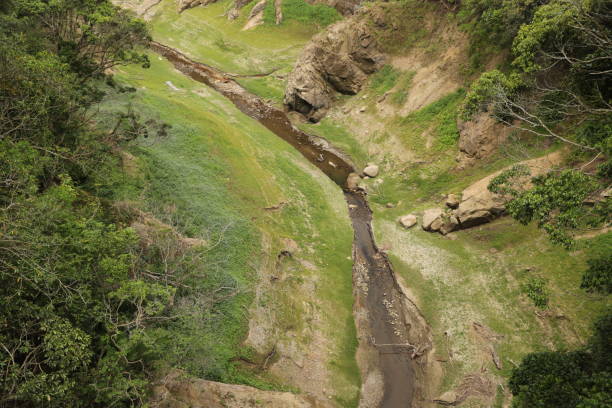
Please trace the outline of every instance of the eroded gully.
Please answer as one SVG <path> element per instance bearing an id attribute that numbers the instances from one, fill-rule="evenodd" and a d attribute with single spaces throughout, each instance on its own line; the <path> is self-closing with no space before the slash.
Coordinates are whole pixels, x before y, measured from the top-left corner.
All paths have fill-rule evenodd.
<path id="1" fill-rule="evenodd" d="M 411 322 L 410 315 L 405 312 L 406 300 L 388 259 L 376 246 L 371 227 L 372 212 L 363 191 L 350 190 L 346 188 L 347 177 L 356 170 L 350 160 L 323 139 L 308 134 L 294 127 L 285 112 L 274 107 L 255 95 L 248 92 L 228 75 L 208 65 L 194 61 L 175 49 L 153 41 L 152 49 L 167 59 L 182 73 L 211 87 L 233 102 L 243 113 L 257 120 L 274 133 L 289 143 L 343 189 L 354 231 L 353 254 L 353 291 L 355 298 L 354 313 L 359 339 L 358 359 L 362 376 L 360 407 L 408 408 L 412 406 L 415 389 L 415 346 L 409 345 Z"/>

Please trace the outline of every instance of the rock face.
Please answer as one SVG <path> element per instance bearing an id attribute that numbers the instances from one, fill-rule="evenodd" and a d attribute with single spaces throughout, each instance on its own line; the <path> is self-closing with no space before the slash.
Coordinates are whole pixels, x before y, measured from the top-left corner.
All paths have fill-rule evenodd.
<path id="1" fill-rule="evenodd" d="M 271 408 L 312 408 L 318 405 L 300 396 L 287 392 L 262 391 L 248 386 L 227 384 L 184 377 L 179 370 L 171 372 L 162 383 L 154 387 L 151 406 L 155 408 L 186 408 L 191 407 L 224 408 L 266 407 Z"/>
<path id="2" fill-rule="evenodd" d="M 302 113 L 311 121 L 315 122 L 321 119 L 330 106 L 335 93 L 350 94 L 355 94 L 360 90 L 368 75 L 379 69 L 384 64 L 384 55 L 378 51 L 375 39 L 371 33 L 369 27 L 362 16 L 358 14 L 349 19 L 337 22 L 326 30 L 314 37 L 304 50 L 297 62 L 293 71 L 289 74 L 285 94 L 284 103 L 289 109 Z"/>
<path id="3" fill-rule="evenodd" d="M 305 0 L 309 3 L 314 4 L 325 4 L 332 7 L 336 8 L 337 11 L 343 15 L 346 16 L 354 14 L 358 9 L 363 0 Z"/>
<path id="4" fill-rule="evenodd" d="M 364 169 L 363 172 L 366 176 L 374 178 L 375 177 L 379 174 L 379 167 L 376 165 L 372 164 L 368 164 Z"/>
<path id="5" fill-rule="evenodd" d="M 248 18 L 247 22 L 243 28 L 243 30 L 248 30 L 253 28 L 259 25 L 263 24 L 263 16 L 267 1 L 265 0 L 260 0 L 252 9 Z"/>
<path id="6" fill-rule="evenodd" d="M 400 217 L 399 222 L 402 226 L 406 228 L 410 228 L 415 225 L 416 225 L 417 221 L 417 216 L 413 214 L 409 214 L 404 216 Z"/>
<path id="7" fill-rule="evenodd" d="M 205 5 L 203 6 L 213 3 L 214 3 L 218 0 L 179 0 L 179 4 L 178 5 L 179 9 L 179 13 L 180 13 L 186 10 L 200 5 Z"/>
<path id="8" fill-rule="evenodd" d="M 497 147 L 505 141 L 510 134 L 511 128 L 502 124 L 486 112 L 482 112 L 476 116 L 473 120 L 467 122 L 463 121 L 458 121 L 458 126 L 460 135 L 459 140 L 459 145 L 460 155 L 458 159 L 463 167 L 470 164 L 474 160 L 488 157 L 496 151 Z"/>

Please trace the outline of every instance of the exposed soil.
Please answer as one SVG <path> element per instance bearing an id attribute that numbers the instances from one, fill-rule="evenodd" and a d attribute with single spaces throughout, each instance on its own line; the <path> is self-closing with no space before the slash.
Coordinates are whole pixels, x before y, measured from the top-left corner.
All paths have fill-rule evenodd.
<path id="1" fill-rule="evenodd" d="M 406 299 L 388 260 L 375 244 L 371 228 L 372 213 L 367 203 L 365 192 L 346 189 L 346 181 L 349 174 L 356 171 L 353 164 L 323 139 L 309 135 L 293 126 L 285 112 L 270 105 L 258 97 L 248 92 L 226 74 L 212 67 L 192 60 L 175 49 L 153 42 L 152 48 L 173 63 L 178 70 L 196 80 L 210 86 L 232 101 L 242 112 L 255 119 L 296 148 L 305 157 L 345 190 L 345 195 L 354 230 L 353 258 L 354 262 L 353 271 L 355 302 L 355 316 L 359 339 L 358 357 L 363 379 L 360 407 L 404 408 L 414 406 L 415 394 L 418 385 L 415 381 L 415 372 L 422 371 L 417 361 L 431 345 L 414 343 L 429 335 L 415 332 L 423 329 L 423 321 L 411 321 L 415 311 L 407 310 L 407 303 L 413 304 Z"/>

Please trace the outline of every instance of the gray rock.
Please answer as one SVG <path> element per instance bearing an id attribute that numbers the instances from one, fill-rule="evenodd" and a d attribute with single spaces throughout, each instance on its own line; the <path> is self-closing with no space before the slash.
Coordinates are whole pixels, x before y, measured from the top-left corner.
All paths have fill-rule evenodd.
<path id="1" fill-rule="evenodd" d="M 361 181 L 361 177 L 356 173 L 350 173 L 348 177 L 347 176 L 346 187 L 350 190 L 354 190 L 358 188 Z"/>
<path id="2" fill-rule="evenodd" d="M 433 208 L 425 210 L 422 219 L 422 228 L 427 231 L 437 231 L 442 225 L 442 221 L 441 219 L 443 212 L 440 208 Z"/>
<path id="3" fill-rule="evenodd" d="M 417 224 L 417 219 L 416 215 L 412 214 L 409 214 L 404 216 L 400 217 L 399 222 L 402 226 L 406 228 L 410 228 Z"/>
<path id="4" fill-rule="evenodd" d="M 451 216 L 442 216 L 442 224 L 440 228 L 439 229 L 442 234 L 445 235 L 451 232 L 456 230 L 460 227 L 458 219 L 453 215 L 449 215 Z"/>
<path id="5" fill-rule="evenodd" d="M 449 194 L 446 198 L 446 203 L 445 201 L 446 206 L 450 208 L 455 209 L 459 206 L 460 202 L 460 200 L 458 196 L 454 194 Z"/>
<path id="6" fill-rule="evenodd" d="M 379 167 L 376 165 L 372 164 L 368 164 L 363 170 L 363 172 L 366 176 L 374 178 L 375 177 L 379 174 Z"/>

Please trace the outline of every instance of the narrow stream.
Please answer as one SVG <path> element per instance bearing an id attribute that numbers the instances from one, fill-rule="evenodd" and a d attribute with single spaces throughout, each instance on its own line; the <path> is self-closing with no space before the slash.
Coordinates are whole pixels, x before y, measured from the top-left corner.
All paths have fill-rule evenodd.
<path id="1" fill-rule="evenodd" d="M 180 52 L 157 42 L 152 42 L 152 49 L 167 59 L 181 72 L 197 81 L 205 83 L 229 99 L 245 114 L 257 120 L 274 133 L 289 143 L 343 189 L 354 231 L 353 254 L 353 276 L 356 313 L 364 312 L 367 317 L 365 325 L 356 319 L 361 348 L 366 349 L 370 360 L 367 365 L 382 376 L 383 389 L 381 398 L 374 398 L 379 408 L 407 408 L 411 406 L 414 392 L 414 364 L 407 347 L 408 332 L 410 325 L 402 311 L 403 294 L 387 257 L 376 246 L 371 227 L 372 212 L 364 192 L 346 189 L 347 177 L 356 170 L 350 160 L 323 139 L 308 134 L 293 126 L 286 113 L 247 91 L 229 76 L 215 68 L 192 60 Z M 362 400 L 366 399 L 370 388 L 362 387 Z M 365 382 L 370 372 L 362 372 Z"/>

